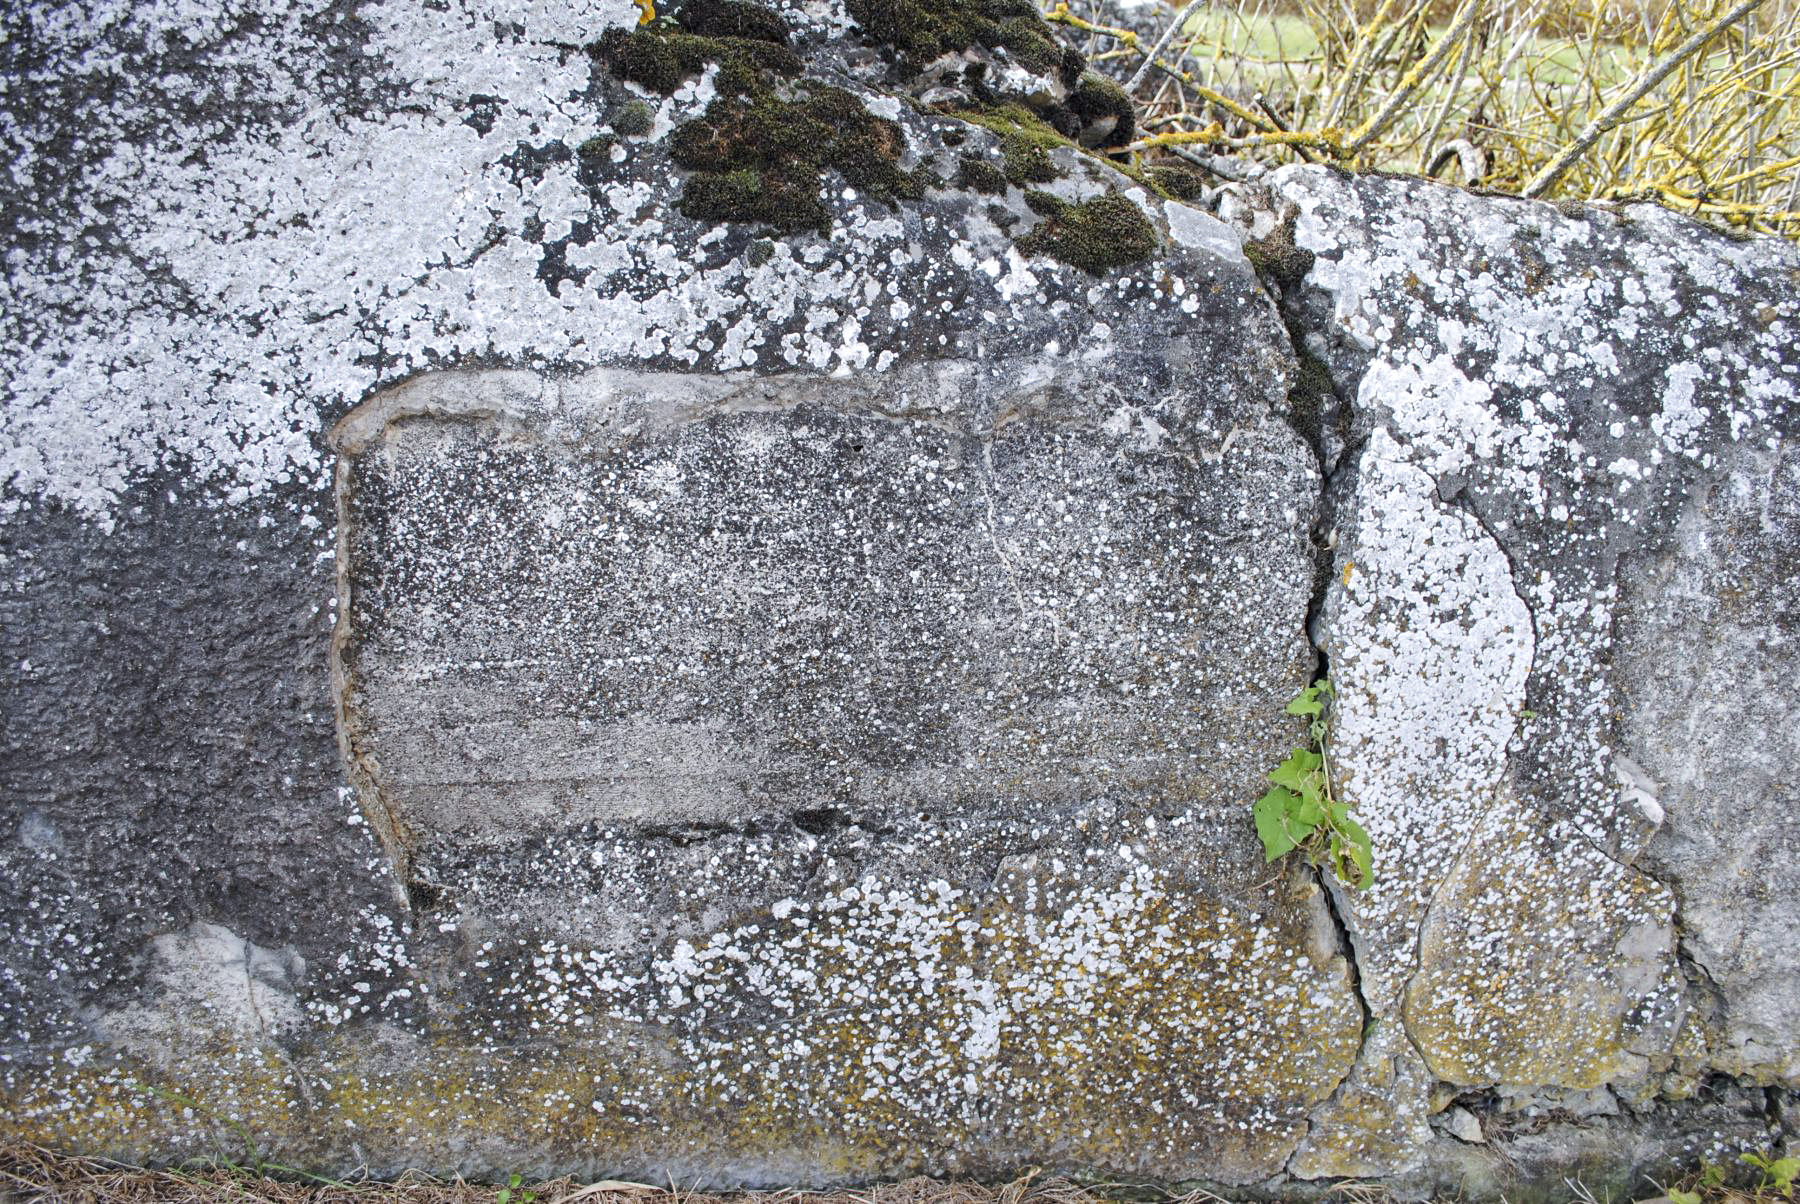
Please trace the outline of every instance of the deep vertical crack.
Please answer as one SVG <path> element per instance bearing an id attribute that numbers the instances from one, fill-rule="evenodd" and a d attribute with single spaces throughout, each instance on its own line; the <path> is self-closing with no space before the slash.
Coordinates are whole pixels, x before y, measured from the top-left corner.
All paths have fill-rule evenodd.
<path id="1" fill-rule="evenodd" d="M 1363 989 L 1361 971 L 1352 930 L 1347 920 L 1338 884 L 1321 866 L 1313 865 L 1311 871 L 1324 898 L 1327 911 L 1337 936 L 1339 946 L 1347 965 L 1351 988 L 1360 1010 L 1362 1019 L 1356 1059 L 1353 1066 L 1360 1061 L 1374 1026 L 1376 1018 Z"/>
<path id="2" fill-rule="evenodd" d="M 1332 529 L 1336 495 L 1345 474 L 1355 471 L 1360 446 L 1352 441 L 1352 405 L 1322 360 L 1307 349 L 1302 289 L 1316 257 L 1293 242 L 1298 209 L 1288 204 L 1278 218 L 1275 229 L 1264 238 L 1246 243 L 1245 250 L 1286 336 L 1295 369 L 1287 395 L 1287 420 L 1313 453 L 1319 479 L 1319 496 L 1311 535 L 1316 563 L 1304 620 L 1304 632 L 1315 659 L 1311 680 L 1315 683 L 1330 678 L 1330 656 L 1321 639 L 1325 607 L 1335 575 Z M 1356 1050 L 1344 1074 L 1326 1098 L 1335 1100 L 1362 1063 L 1377 1019 L 1364 989 L 1362 969 L 1348 902 L 1333 875 L 1317 864 L 1309 867 L 1334 930 L 1360 1016 Z"/>

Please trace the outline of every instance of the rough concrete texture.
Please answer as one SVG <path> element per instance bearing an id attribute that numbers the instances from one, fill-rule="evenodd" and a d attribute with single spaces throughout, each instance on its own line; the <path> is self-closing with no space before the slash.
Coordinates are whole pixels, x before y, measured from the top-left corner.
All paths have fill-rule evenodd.
<path id="1" fill-rule="evenodd" d="M 1321 420 L 1335 565 L 1315 629 L 1339 692 L 1335 749 L 1341 785 L 1384 854 L 1384 877 L 1368 892 L 1341 899 L 1370 1013 L 1405 1034 L 1371 1042 L 1344 1092 L 1322 1109 L 1293 1169 L 1306 1174 L 1386 1174 L 1419 1165 L 1421 1123 L 1449 1097 L 1470 1090 L 1593 1114 L 1686 1097 L 1711 1074 L 1774 1087 L 1794 1080 L 1793 1009 L 1794 875 L 1780 853 L 1794 826 L 1781 722 L 1761 723 L 1766 676 L 1792 664 L 1792 424 L 1799 260 L 1789 247 L 1725 242 L 1655 210 L 1558 209 L 1476 197 L 1414 183 L 1291 168 L 1225 198 L 1278 287 L 1300 351 L 1330 377 Z"/>
<path id="2" fill-rule="evenodd" d="M 722 1184 L 820 1183 L 1027 1167 L 1296 1192 L 1322 1176 L 1381 1175 L 1398 1189 L 1525 1197 L 1789 1141 L 1799 1076 L 1791 725 L 1800 482 L 1790 448 L 1800 256 L 1784 245 L 1734 242 L 1653 210 L 1554 209 L 1405 182 L 1289 169 L 1213 195 L 1218 213 L 1159 197 L 1075 145 L 1022 146 L 1000 106 L 1027 98 L 1073 143 L 1102 144 L 1119 128 L 1075 64 L 1028 39 L 929 65 L 866 32 L 880 5 L 784 4 L 807 85 L 761 84 L 868 138 L 822 172 L 817 221 L 798 232 L 684 213 L 696 176 L 671 158 L 744 79 L 712 62 L 657 92 L 583 49 L 638 16 L 631 4 L 50 4 L 10 11 L 0 52 L 9 154 L 0 510 L 5 665 L 0 1074 L 7 1133 L 132 1158 L 259 1154 L 307 1167 L 592 1173 Z M 1337 684 L 1336 782 L 1374 836 L 1379 882 L 1353 893 L 1299 865 L 1264 866 L 1248 807 L 1301 730 L 1281 709 L 1323 662 Z M 928 106 L 990 106 L 977 125 Z"/>

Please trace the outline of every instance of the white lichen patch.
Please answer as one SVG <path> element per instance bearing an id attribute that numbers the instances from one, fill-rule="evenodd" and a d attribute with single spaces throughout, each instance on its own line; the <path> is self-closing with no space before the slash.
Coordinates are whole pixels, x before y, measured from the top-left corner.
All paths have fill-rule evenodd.
<path id="1" fill-rule="evenodd" d="M 568 366 L 645 363 L 708 370 L 792 368 L 855 374 L 941 351 L 974 355 L 1061 315 L 1069 268 L 1023 264 L 973 201 L 892 209 L 831 188 L 837 216 L 831 235 L 778 241 L 767 256 L 745 252 L 747 231 L 701 230 L 677 212 L 682 176 L 667 161 L 668 130 L 703 111 L 714 94 L 708 72 L 656 102 L 650 136 L 617 140 L 592 166 L 580 149 L 610 122 L 596 89 L 634 96 L 577 48 L 640 15 L 628 0 L 572 4 L 495 0 L 443 9 L 411 3 L 364 4 L 349 18 L 326 4 L 236 0 L 215 7 L 100 3 L 80 21 L 45 10 L 28 16 L 43 63 L 22 86 L 70 92 L 68 102 L 20 107 L 15 179 L 33 193 L 4 274 L 6 404 L 0 416 L 0 514 L 41 498 L 103 520 L 130 483 L 170 467 L 212 499 L 235 502 L 297 480 L 323 484 L 322 425 L 377 385 L 458 360 Z M 1122 311 L 1182 308 L 1146 273 L 1105 303 Z M 187 46 L 209 83 L 190 96 L 157 56 L 171 44 Z M 1077 322 L 1064 352 L 1110 355 L 1109 324 Z M 189 113 L 236 87 L 255 100 L 227 121 Z M 963 247 L 996 270 L 972 279 L 927 247 Z M 1187 287 L 1205 287 L 1219 241 L 1189 259 Z M 916 157 L 934 127 L 906 111 Z M 155 86 L 114 88 L 110 81 L 143 77 Z"/>
<path id="2" fill-rule="evenodd" d="M 306 974 L 306 962 L 293 950 L 274 950 L 257 945 L 219 925 L 196 921 L 185 930 L 157 937 L 151 944 L 153 1003 L 128 1006 L 105 1014 L 96 1030 L 109 1043 L 156 1060 L 170 1055 L 197 1034 L 229 1038 L 246 1045 L 279 1046 L 302 1027 L 303 1019 L 297 995 Z"/>
<path id="3" fill-rule="evenodd" d="M 1378 1014 L 1387 1012 L 1413 968 L 1415 935 L 1431 901 L 1485 815 L 1515 806 L 1499 789 L 1535 646 L 1530 614 L 1514 590 L 1506 556 L 1469 515 L 1438 502 L 1432 478 L 1385 429 L 1377 427 L 1361 455 L 1358 505 L 1342 526 L 1344 567 L 1330 594 L 1321 634 L 1329 652 L 1337 697 L 1332 751 L 1343 796 L 1355 808 L 1377 851 L 1377 883 L 1350 899 L 1357 931 L 1369 939 L 1359 963 L 1365 996 Z"/>
<path id="4" fill-rule="evenodd" d="M 1674 954 L 1675 894 L 1632 867 L 1660 823 L 1680 821 L 1618 761 L 1621 647 L 1616 643 L 1620 558 L 1669 527 L 1687 483 L 1712 471 L 1728 445 L 1786 429 L 1800 372 L 1788 333 L 1796 319 L 1794 251 L 1772 243 L 1729 244 L 1647 208 L 1624 218 L 1489 201 L 1418 183 L 1350 181 L 1302 167 L 1274 174 L 1274 207 L 1293 206 L 1295 244 L 1317 256 L 1299 296 L 1328 322 L 1317 347 L 1355 396 L 1355 420 L 1366 435 L 1338 521 L 1336 570 L 1320 632 L 1340 694 L 1335 751 L 1345 791 L 1372 832 L 1382 882 L 1347 899 L 1368 1003 L 1378 1015 L 1404 990 L 1406 1030 L 1436 1077 L 1467 1085 L 1533 1081 L 1578 1087 L 1641 1078 L 1673 1048 L 1685 990 Z M 1334 1120 L 1353 1141 L 1354 1119 L 1341 1107 Z"/>

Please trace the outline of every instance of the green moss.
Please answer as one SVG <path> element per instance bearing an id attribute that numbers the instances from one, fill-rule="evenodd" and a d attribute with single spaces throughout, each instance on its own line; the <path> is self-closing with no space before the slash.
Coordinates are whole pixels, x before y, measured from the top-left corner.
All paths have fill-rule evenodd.
<path id="1" fill-rule="evenodd" d="M 655 112 L 648 104 L 640 100 L 634 100 L 621 107 L 611 118 L 611 124 L 615 132 L 620 136 L 637 137 L 648 134 L 654 126 Z"/>
<path id="2" fill-rule="evenodd" d="M 703 37 L 749 39 L 783 45 L 787 44 L 790 34 L 788 23 L 774 11 L 743 0 L 685 0 L 677 19 L 680 25 L 689 32 Z"/>
<path id="3" fill-rule="evenodd" d="M 1063 175 L 1050 157 L 1050 151 L 1063 147 L 1075 147 L 1072 142 L 1019 104 L 1007 104 L 984 110 L 957 111 L 956 116 L 985 128 L 1000 136 L 1004 175 L 1009 182 L 1021 186 L 1052 181 Z"/>
<path id="4" fill-rule="evenodd" d="M 802 65 L 787 47 L 752 38 L 732 37 L 709 37 L 651 26 L 631 29 L 610 29 L 587 50 L 614 75 L 666 96 L 672 94 L 684 81 L 701 73 L 708 63 L 719 62 L 722 73 L 741 81 L 764 70 L 786 75 L 798 75 Z"/>
<path id="5" fill-rule="evenodd" d="M 616 140 L 612 135 L 601 134 L 591 137 L 582 142 L 577 149 L 577 156 L 584 162 L 596 162 L 608 159 Z"/>
<path id="6" fill-rule="evenodd" d="M 1068 107 L 1080 118 L 1084 128 L 1093 128 L 1093 136 L 1084 132 L 1080 140 L 1086 145 L 1102 148 L 1122 147 L 1130 143 L 1135 131 L 1135 108 L 1130 98 L 1120 85 L 1100 74 L 1091 71 L 1081 74 L 1067 101 Z"/>
<path id="7" fill-rule="evenodd" d="M 1246 241 L 1244 248 L 1245 255 L 1259 272 L 1265 272 L 1283 287 L 1298 285 L 1314 265 L 1315 257 L 1313 253 L 1297 246 L 1294 240 L 1295 225 L 1297 213 L 1290 210 L 1283 220 L 1267 235 L 1260 239 Z"/>
<path id="8" fill-rule="evenodd" d="M 764 238 L 755 240 L 746 247 L 744 255 L 746 262 L 752 267 L 760 267 L 771 261 L 774 257 L 776 248 L 774 243 L 768 239 Z"/>
<path id="9" fill-rule="evenodd" d="M 1159 246 L 1153 225 L 1136 205 L 1117 192 L 1110 192 L 1081 203 L 1069 203 L 1042 192 L 1027 193 L 1027 201 L 1046 219 L 1017 242 L 1021 251 L 1027 255 L 1045 254 L 1094 275 L 1149 258 Z"/>
<path id="10" fill-rule="evenodd" d="M 847 10 L 869 39 L 893 49 L 905 71 L 915 75 L 941 56 L 977 47 L 1005 51 L 1013 60 L 1035 72 L 1061 71 L 1071 80 L 1081 69 L 1080 55 L 1065 50 L 1042 17 L 1034 0 L 848 0 Z"/>
<path id="11" fill-rule="evenodd" d="M 936 179 L 925 171 L 906 172 L 898 166 L 906 141 L 897 123 L 875 116 L 850 92 L 806 81 L 778 88 L 774 76 L 798 76 L 802 65 L 785 44 L 790 32 L 784 20 L 770 10 L 738 0 L 689 0 L 680 14 L 681 30 L 658 25 L 630 30 L 611 29 L 588 51 L 615 75 L 666 95 L 713 62 L 720 65 L 715 84 L 718 95 L 701 116 L 676 128 L 670 144 L 673 161 L 690 172 L 679 203 L 683 213 L 698 220 L 755 222 L 784 233 L 831 228 L 831 211 L 819 198 L 821 178 L 834 171 L 861 193 L 887 203 L 922 197 Z M 620 114 L 613 124 L 620 133 L 632 133 Z"/>
<path id="12" fill-rule="evenodd" d="M 963 156 L 959 161 L 958 184 L 979 192 L 992 195 L 1003 194 L 1007 191 L 1009 182 L 1005 173 L 991 162 L 975 156 Z"/>
<path id="13" fill-rule="evenodd" d="M 1296 430 L 1315 448 L 1320 448 L 1327 405 L 1336 396 L 1327 365 L 1315 355 L 1305 349 L 1303 338 L 1295 338 L 1294 345 L 1297 351 L 1298 370 L 1288 396 L 1292 421 Z M 1294 334 L 1296 328 L 1290 324 L 1290 335 Z"/>
<path id="14" fill-rule="evenodd" d="M 670 146 L 675 163 L 695 173 L 685 184 L 680 206 L 685 215 L 701 220 L 758 222 L 784 234 L 807 230 L 829 231 L 831 212 L 819 198 L 821 176 L 834 170 L 861 193 L 887 203 L 922 197 L 933 181 L 927 172 L 906 172 L 897 165 L 906 144 L 898 124 L 870 113 L 855 95 L 840 89 L 802 81 L 791 100 L 762 85 L 718 96 L 702 116 L 676 129 Z"/>
<path id="15" fill-rule="evenodd" d="M 1205 178 L 1200 172 L 1181 167 L 1164 166 L 1149 169 L 1147 175 L 1160 191 L 1173 198 L 1184 201 L 1199 201 L 1204 199 L 1207 187 Z"/>

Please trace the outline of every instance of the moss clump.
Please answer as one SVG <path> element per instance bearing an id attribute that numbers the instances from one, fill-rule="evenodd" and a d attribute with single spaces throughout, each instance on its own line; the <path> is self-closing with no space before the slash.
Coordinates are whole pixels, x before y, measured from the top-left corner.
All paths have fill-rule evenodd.
<path id="1" fill-rule="evenodd" d="M 614 75 L 666 96 L 674 93 L 684 81 L 702 72 L 707 63 L 718 62 L 722 73 L 742 81 L 764 71 L 796 76 L 802 68 L 798 58 L 784 46 L 763 40 L 737 37 L 709 37 L 651 26 L 631 29 L 610 29 L 587 50 Z"/>
<path id="2" fill-rule="evenodd" d="M 1130 98 L 1120 85 L 1097 73 L 1090 71 L 1082 74 L 1067 100 L 1067 106 L 1080 120 L 1082 131 L 1078 138 L 1084 145 L 1100 148 L 1122 147 L 1131 142 L 1135 129 L 1135 108 Z"/>
<path id="3" fill-rule="evenodd" d="M 649 105 L 640 100 L 634 100 L 621 107 L 611 118 L 611 125 L 618 135 L 626 137 L 638 137 L 648 134 L 654 126 L 655 112 Z"/>
<path id="4" fill-rule="evenodd" d="M 1033 0 L 848 0 L 847 11 L 871 40 L 893 48 L 906 72 L 916 75 L 937 58 L 977 47 L 1005 51 L 1013 60 L 1035 72 L 1059 71 L 1072 81 L 1082 68 L 1080 55 L 1060 45 Z"/>
<path id="5" fill-rule="evenodd" d="M 1016 242 L 1020 250 L 1027 255 L 1044 254 L 1097 276 L 1115 268 L 1145 260 L 1157 251 L 1158 242 L 1153 225 L 1136 205 L 1113 190 L 1085 202 L 1069 203 L 1042 191 L 1027 193 L 1027 202 L 1047 219 Z"/>
<path id="6" fill-rule="evenodd" d="M 748 39 L 783 45 L 788 43 L 791 31 L 786 21 L 774 11 L 743 0 L 686 0 L 677 18 L 680 25 L 689 32 L 703 37 Z"/>
<path id="7" fill-rule="evenodd" d="M 985 194 L 995 195 L 1007 192 L 1009 182 L 1005 173 L 991 162 L 974 156 L 964 156 L 959 161 L 958 184 Z"/>
<path id="8" fill-rule="evenodd" d="M 583 141 L 577 149 L 577 157 L 584 162 L 596 162 L 608 159 L 616 140 L 613 136 L 603 134 L 593 136 Z"/>
<path id="9" fill-rule="evenodd" d="M 1259 272 L 1265 272 L 1284 288 L 1298 285 L 1312 268 L 1316 258 L 1314 253 L 1297 246 L 1294 239 L 1297 212 L 1290 209 L 1281 222 L 1267 235 L 1260 239 L 1246 241 L 1244 248 L 1245 256 Z"/>
<path id="10" fill-rule="evenodd" d="M 856 96 L 844 90 L 802 81 L 792 100 L 760 85 L 718 96 L 701 116 L 675 130 L 670 150 L 675 163 L 695 173 L 687 182 L 679 205 L 684 213 L 699 220 L 759 222 L 781 233 L 831 229 L 831 211 L 819 198 L 821 177 L 833 169 L 860 192 L 887 203 L 920 198 L 934 181 L 927 171 L 907 172 L 897 166 L 906 142 L 898 124 L 870 113 Z"/>
<path id="11" fill-rule="evenodd" d="M 1148 169 L 1148 177 L 1160 191 L 1175 199 L 1192 202 L 1204 200 L 1207 189 L 1205 177 L 1199 172 L 1182 167 L 1165 166 Z"/>
<path id="12" fill-rule="evenodd" d="M 1288 393 L 1291 420 L 1296 430 L 1316 449 L 1320 448 L 1327 406 L 1335 399 L 1335 391 L 1327 365 L 1305 348 L 1303 337 L 1293 341 L 1297 351 L 1298 371 Z M 1295 332 L 1295 324 L 1289 323 L 1290 335 Z"/>
<path id="13" fill-rule="evenodd" d="M 1053 181 L 1063 175 L 1049 155 L 1052 150 L 1076 145 L 1019 104 L 1006 104 L 985 110 L 964 110 L 954 114 L 960 118 L 981 126 L 1000 136 L 1004 176 L 1010 183 L 1022 186 Z"/>

